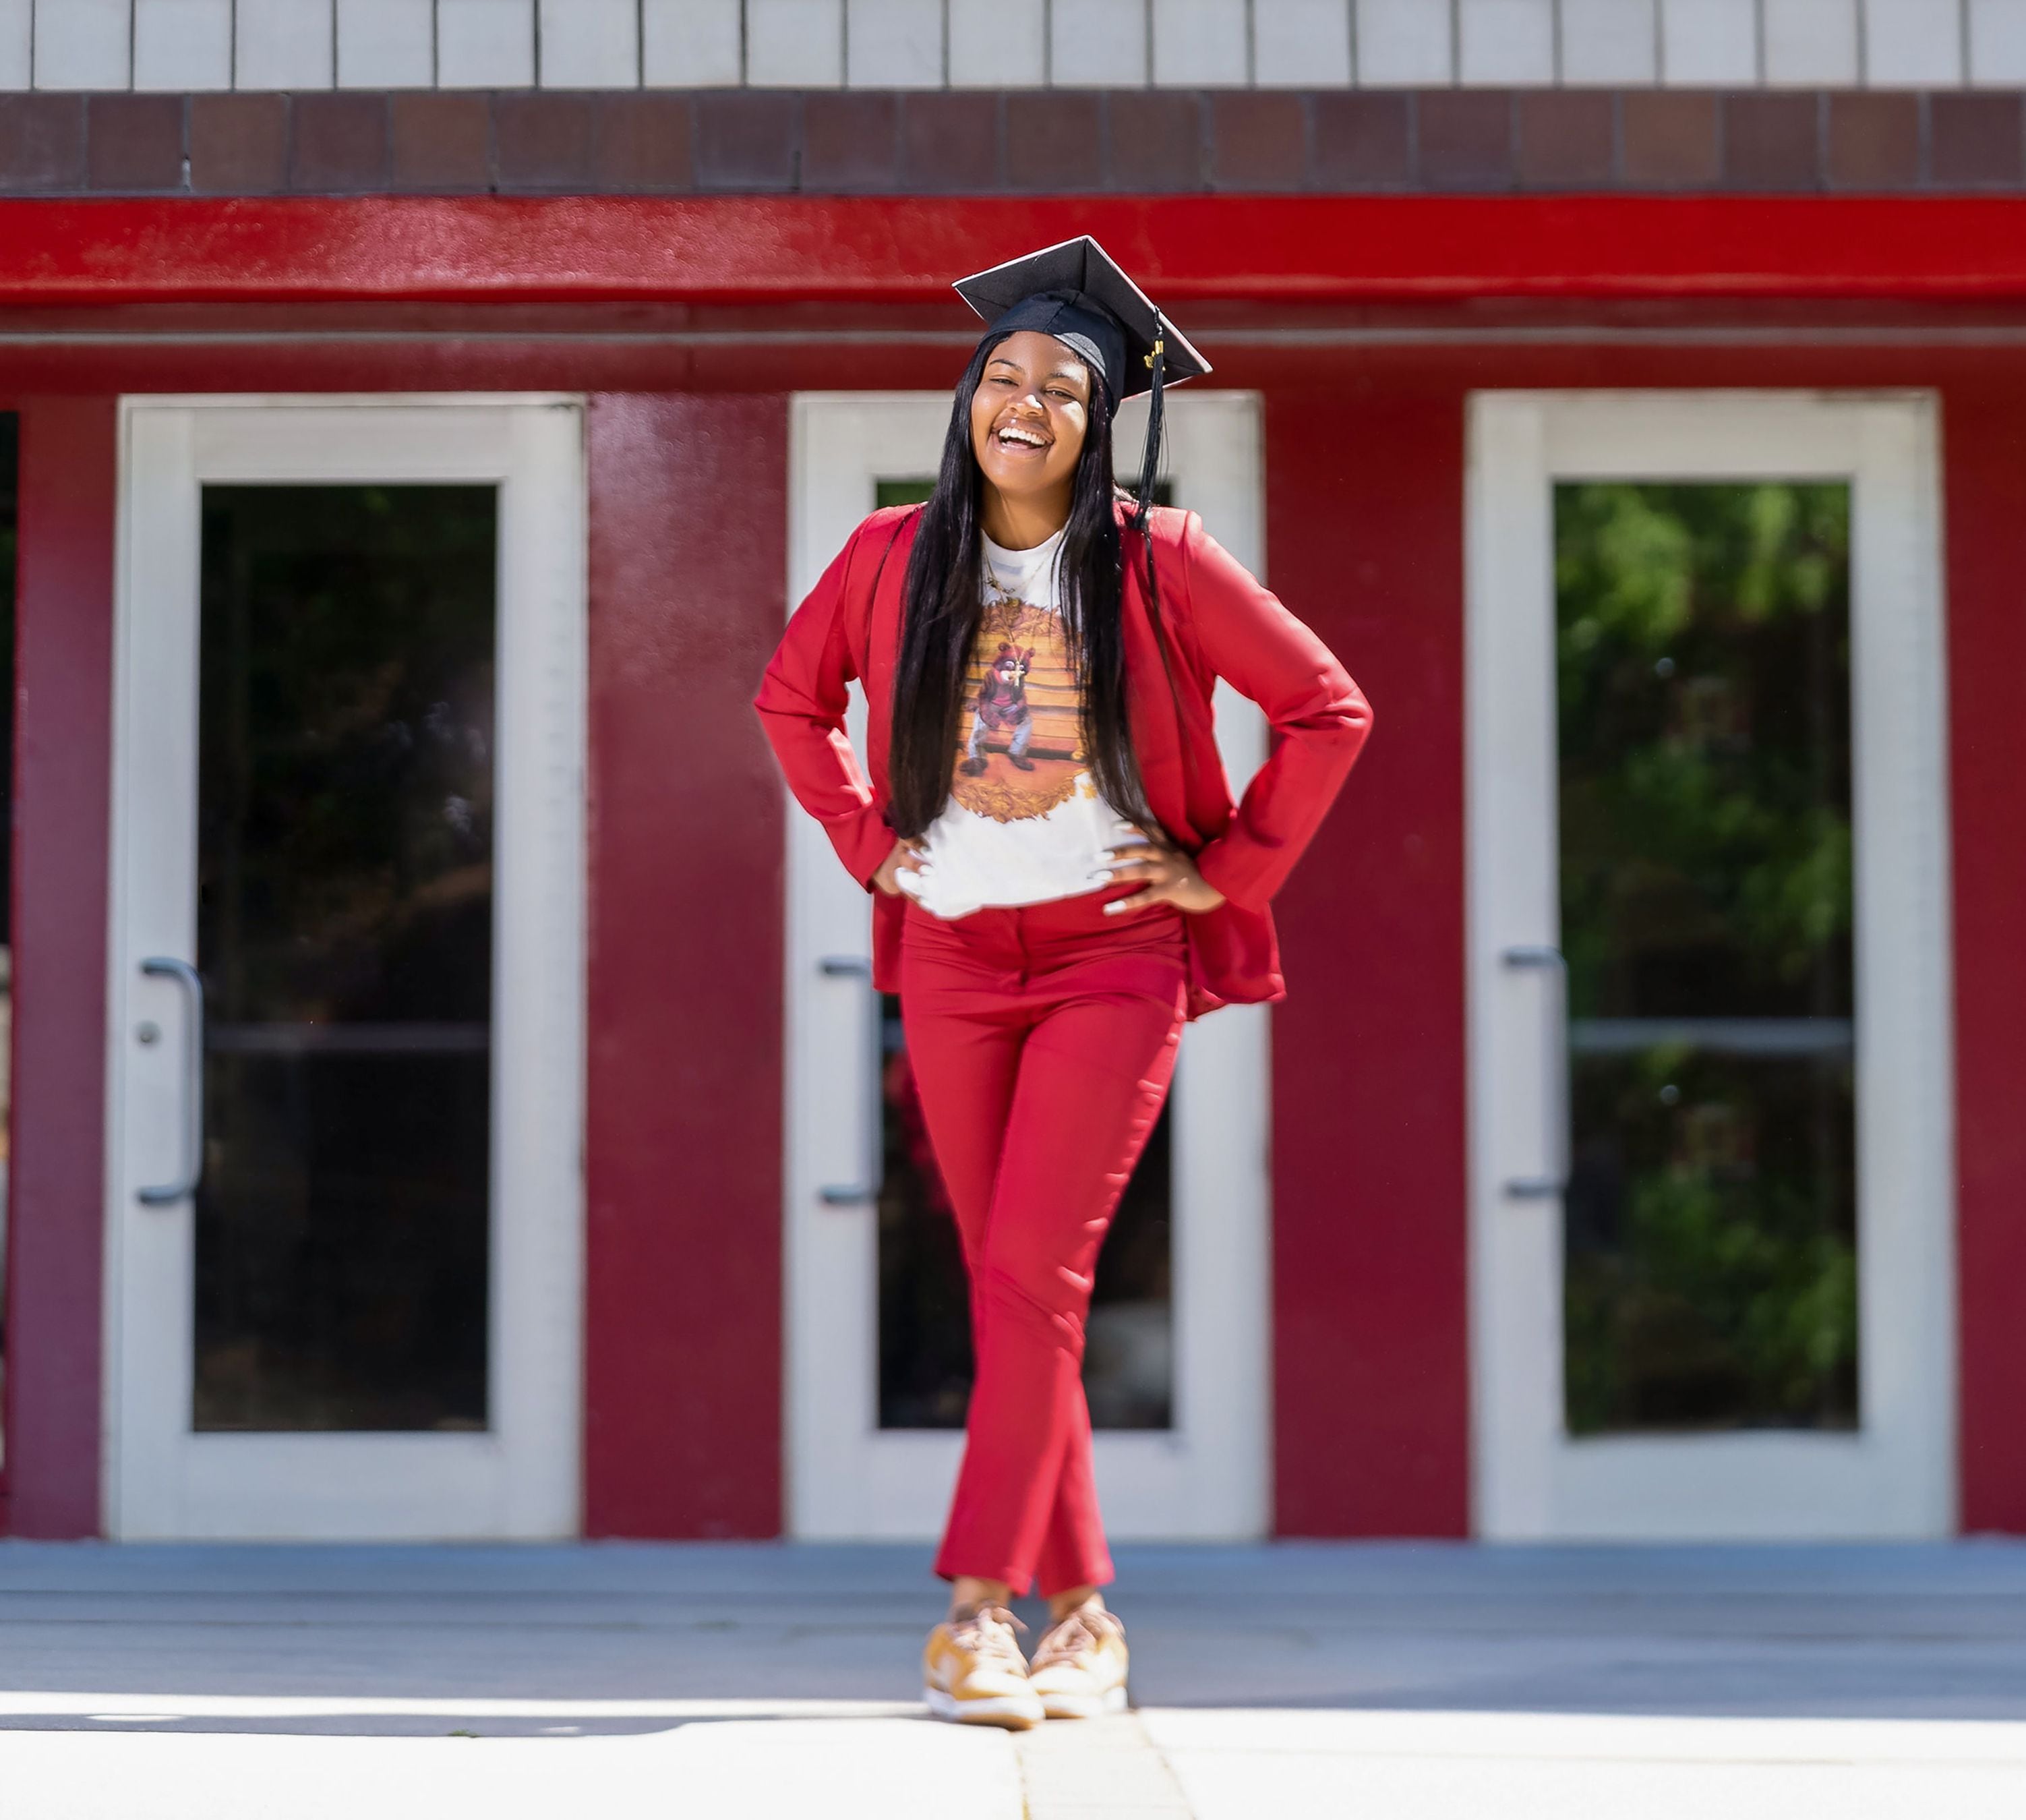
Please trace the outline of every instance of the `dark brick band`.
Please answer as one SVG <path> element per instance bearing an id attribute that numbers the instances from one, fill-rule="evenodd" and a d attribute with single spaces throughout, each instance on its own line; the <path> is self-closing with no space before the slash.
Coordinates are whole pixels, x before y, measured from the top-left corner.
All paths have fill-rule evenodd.
<path id="1" fill-rule="evenodd" d="M 641 193 L 989 193 L 1582 190 L 1984 191 L 2026 189 L 2026 112 L 2020 91 L 1714 91 L 1645 90 L 1385 91 L 565 91 L 0 95 L 0 194 Z"/>

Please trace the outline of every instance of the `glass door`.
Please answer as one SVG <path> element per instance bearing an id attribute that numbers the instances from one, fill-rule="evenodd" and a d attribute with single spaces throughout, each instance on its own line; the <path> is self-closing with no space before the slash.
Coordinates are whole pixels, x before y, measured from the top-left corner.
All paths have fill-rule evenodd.
<path id="1" fill-rule="evenodd" d="M 1492 1535 L 1923 1535 L 1951 1527 L 1946 879 L 1932 412 L 1923 400 L 1506 394 L 1474 401 L 1471 473 L 1473 1027 L 1478 1094 L 1475 1229 L 1480 1527 Z"/>
<path id="2" fill-rule="evenodd" d="M 960 1250 L 919 1111 L 896 1002 L 870 992 L 867 896 L 842 871 L 821 831 L 790 805 L 787 1236 L 791 1530 L 801 1537 L 923 1537 L 940 1525 L 956 1472 L 972 1370 Z M 1085 1375 L 1107 1526 L 1118 1536 L 1252 1536 L 1266 1529 L 1266 1028 L 1264 1008 L 1228 1008 L 1188 1030 L 1171 1099 L 1124 1196 L 1100 1256 L 1088 1331 Z M 947 393 L 798 396 L 794 421 L 791 599 L 798 602 L 867 511 L 926 497 L 949 415 Z M 1256 569 L 1261 558 L 1258 413 L 1249 394 L 1196 393 L 1170 400 L 1167 499 L 1202 511 L 1218 538 Z M 1265 724 L 1251 703 L 1227 692 L 1218 702 L 1220 739 L 1234 783 L 1241 785 L 1265 756 Z M 1120 415 L 1118 447 L 1139 448 L 1144 423 L 1143 400 Z M 853 687 L 853 739 L 863 748 L 863 701 Z"/>
<path id="3" fill-rule="evenodd" d="M 123 1536 L 565 1535 L 576 1528 L 580 807 L 583 561 L 579 410 L 570 400 L 130 400 L 126 414 L 113 1048 L 116 1118 L 112 1532 Z"/>

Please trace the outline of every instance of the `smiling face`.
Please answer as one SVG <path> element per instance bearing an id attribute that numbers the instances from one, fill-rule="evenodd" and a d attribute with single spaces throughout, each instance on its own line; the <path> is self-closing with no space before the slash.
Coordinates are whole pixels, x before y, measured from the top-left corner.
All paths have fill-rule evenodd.
<path id="1" fill-rule="evenodd" d="M 971 421 L 973 451 L 988 483 L 1011 505 L 1033 507 L 1057 496 L 1064 517 L 1088 427 L 1092 390 L 1090 370 L 1063 342 L 1037 330 L 1015 332 L 993 350 L 972 400 Z"/>

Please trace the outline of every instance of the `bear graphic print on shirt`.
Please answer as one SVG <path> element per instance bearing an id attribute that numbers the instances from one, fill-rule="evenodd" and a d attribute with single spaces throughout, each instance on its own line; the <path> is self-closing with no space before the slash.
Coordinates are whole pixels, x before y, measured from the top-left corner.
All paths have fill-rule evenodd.
<path id="1" fill-rule="evenodd" d="M 1037 903 L 1092 890 L 1104 883 L 1107 851 L 1136 834 L 1103 798 L 1089 770 L 1073 658 L 1061 620 L 1057 572 L 1063 533 L 1029 551 L 1010 551 L 985 540 L 984 610 L 964 683 L 949 803 L 926 837 L 923 871 L 898 875 L 901 885 L 936 916 L 956 918 L 981 908 Z"/>

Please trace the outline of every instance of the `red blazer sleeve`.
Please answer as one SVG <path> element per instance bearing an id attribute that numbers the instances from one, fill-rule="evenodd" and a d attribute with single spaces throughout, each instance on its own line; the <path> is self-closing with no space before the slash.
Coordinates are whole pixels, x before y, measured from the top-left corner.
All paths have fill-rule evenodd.
<path id="1" fill-rule="evenodd" d="M 1272 753 L 1247 787 L 1228 829 L 1195 856 L 1203 876 L 1235 904 L 1261 910 L 1284 880 L 1317 829 L 1355 761 L 1373 724 L 1372 709 L 1359 688 L 1328 647 L 1210 536 L 1193 513 L 1186 518 L 1182 539 L 1186 596 L 1195 642 L 1211 669 L 1264 709 L 1273 729 Z"/>
<path id="2" fill-rule="evenodd" d="M 846 869 L 867 886 L 894 842 L 845 731 L 849 682 L 856 673 L 846 632 L 854 567 L 864 558 L 863 526 L 853 536 L 794 613 L 764 674 L 754 706 L 794 798 L 824 828 Z"/>

